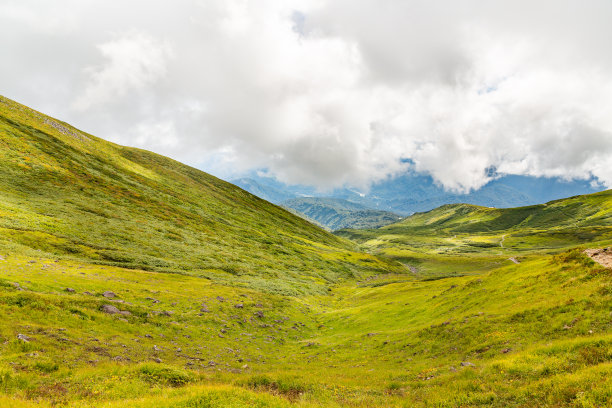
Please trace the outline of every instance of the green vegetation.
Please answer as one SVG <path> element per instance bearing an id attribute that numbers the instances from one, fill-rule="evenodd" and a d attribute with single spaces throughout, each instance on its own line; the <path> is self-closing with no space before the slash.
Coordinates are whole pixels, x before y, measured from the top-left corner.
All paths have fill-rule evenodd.
<path id="1" fill-rule="evenodd" d="M 325 292 L 330 284 L 346 278 L 394 268 L 371 256 L 355 253 L 353 244 L 338 238 L 289 213 L 234 186 L 202 172 L 169 159 L 146 151 L 118 146 L 94 137 L 2 97 L 0 106 L 0 251 L 83 260 L 100 264 L 193 275 L 241 286 L 281 293 Z"/>
<path id="2" fill-rule="evenodd" d="M 302 215 L 309 220 L 313 220 L 317 223 L 330 230 L 337 230 L 345 228 L 365 229 L 372 228 L 376 228 L 396 222 L 403 217 L 388 211 L 374 210 L 359 204 L 345 200 L 336 198 L 305 197 L 286 200 L 281 203 L 282 206 L 297 211 L 297 215 Z"/>
<path id="3" fill-rule="evenodd" d="M 582 249 L 612 245 L 612 191 L 562 200 L 539 206 L 502 210 L 462 205 L 445 206 L 376 230 L 343 230 L 342 239 L 220 180 L 160 156 L 108 143 L 2 98 L 0 121 L 0 378 L 0 407 L 416 407 L 607 407 L 612 399 L 612 271 L 590 260 Z"/>
<path id="4" fill-rule="evenodd" d="M 592 246 L 605 245 L 612 240 L 612 190 L 554 201 L 541 205 L 504 209 L 489 208 L 465 204 L 451 204 L 423 213 L 417 213 L 397 223 L 375 230 L 338 230 L 337 235 L 349 238 L 362 244 L 362 248 L 379 255 L 397 260 L 410 267 L 421 278 L 430 278 L 479 273 L 507 264 L 510 258 L 519 259 L 555 253 L 563 249 L 588 243 Z"/>

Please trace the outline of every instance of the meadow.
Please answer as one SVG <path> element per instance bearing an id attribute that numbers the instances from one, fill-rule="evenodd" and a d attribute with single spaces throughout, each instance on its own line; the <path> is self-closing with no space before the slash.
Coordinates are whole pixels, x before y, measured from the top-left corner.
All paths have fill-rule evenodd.
<path id="1" fill-rule="evenodd" d="M 343 230 L 333 235 L 228 183 L 153 153 L 116 146 L 4 98 L 0 110 L 0 407 L 25 407 L 604 407 L 612 405 L 612 271 L 590 260 L 583 249 L 612 246 L 612 191 L 576 197 L 537 206 L 503 210 L 463 205 L 444 206 L 375 230 Z"/>

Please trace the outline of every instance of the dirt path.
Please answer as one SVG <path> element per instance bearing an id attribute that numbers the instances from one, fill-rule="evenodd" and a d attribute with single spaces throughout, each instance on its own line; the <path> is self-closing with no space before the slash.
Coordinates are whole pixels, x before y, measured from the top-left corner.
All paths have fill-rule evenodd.
<path id="1" fill-rule="evenodd" d="M 502 235 L 502 237 L 500 243 L 499 243 L 501 248 L 504 248 L 503 243 L 507 234 L 506 234 Z"/>
<path id="2" fill-rule="evenodd" d="M 507 258 L 511 261 L 516 264 L 520 264 L 520 260 L 519 262 L 515 257 L 509 257 L 511 258 Z"/>
<path id="3" fill-rule="evenodd" d="M 588 249 L 584 251 L 591 259 L 605 267 L 612 268 L 612 246 L 607 248 L 600 248 Z"/>

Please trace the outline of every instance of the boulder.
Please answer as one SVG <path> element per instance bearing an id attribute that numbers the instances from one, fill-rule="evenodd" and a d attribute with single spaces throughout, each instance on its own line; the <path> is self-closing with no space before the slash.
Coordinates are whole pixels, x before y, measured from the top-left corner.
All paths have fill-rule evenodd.
<path id="1" fill-rule="evenodd" d="M 118 314 L 122 312 L 116 307 L 111 305 L 110 305 L 104 305 L 99 309 L 103 312 L 109 314 Z"/>

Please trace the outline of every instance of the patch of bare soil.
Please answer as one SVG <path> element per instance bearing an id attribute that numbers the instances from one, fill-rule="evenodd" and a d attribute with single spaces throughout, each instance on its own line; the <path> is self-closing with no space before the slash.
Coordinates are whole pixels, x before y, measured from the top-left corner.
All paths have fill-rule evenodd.
<path id="1" fill-rule="evenodd" d="M 605 267 L 612 268 L 612 247 L 608 247 L 606 248 L 600 248 L 588 249 L 584 251 L 591 259 Z"/>

